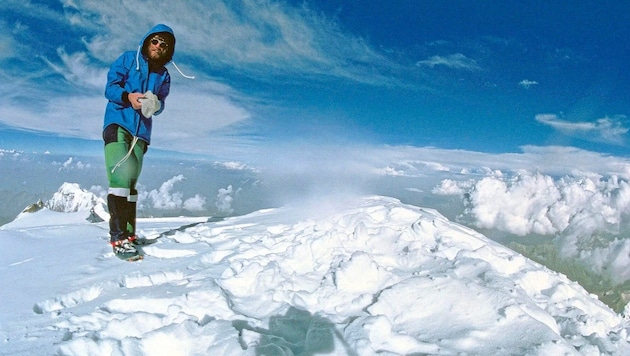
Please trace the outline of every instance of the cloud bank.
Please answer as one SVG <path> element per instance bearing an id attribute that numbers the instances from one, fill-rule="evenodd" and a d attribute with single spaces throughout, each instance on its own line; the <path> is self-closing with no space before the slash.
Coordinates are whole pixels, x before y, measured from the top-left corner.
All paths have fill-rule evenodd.
<path id="1" fill-rule="evenodd" d="M 561 256 L 579 260 L 591 269 L 618 283 L 630 280 L 627 258 L 630 247 L 630 241 L 625 236 L 630 227 L 630 182 L 615 175 L 605 177 L 595 173 L 573 175 L 556 178 L 540 173 L 522 171 L 515 174 L 504 174 L 500 172 L 478 179 L 470 179 L 463 181 L 446 179 L 433 189 L 433 194 L 444 195 L 457 195 L 463 197 L 466 207 L 459 219 L 470 222 L 478 228 L 498 230 L 521 236 L 534 234 L 546 236 L 557 243 Z"/>
<path id="2" fill-rule="evenodd" d="M 586 228 L 591 231 L 604 230 L 612 226 L 618 226 L 624 218 L 630 214 L 630 186 L 627 181 L 621 180 L 616 176 L 605 178 L 598 175 L 568 176 L 555 179 L 551 176 L 538 173 L 523 172 L 512 177 L 501 175 L 489 176 L 474 182 L 467 181 L 460 184 L 452 180 L 444 180 L 433 192 L 437 194 L 463 194 L 469 205 L 465 213 L 473 218 L 477 226 L 481 228 L 497 229 L 523 236 L 529 234 L 553 235 L 565 232 L 571 226 L 579 224 L 582 229 Z M 592 222 L 587 226 L 583 223 L 587 219 Z"/>

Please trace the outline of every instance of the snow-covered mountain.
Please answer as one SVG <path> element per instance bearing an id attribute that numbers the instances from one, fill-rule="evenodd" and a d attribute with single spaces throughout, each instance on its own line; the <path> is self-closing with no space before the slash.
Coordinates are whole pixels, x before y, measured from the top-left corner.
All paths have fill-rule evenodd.
<path id="1" fill-rule="evenodd" d="M 107 211 L 105 200 L 97 196 L 93 193 L 81 188 L 78 183 L 69 183 L 65 182 L 53 195 L 47 202 L 39 201 L 26 207 L 17 218 L 21 218 L 25 214 L 31 214 L 39 211 L 45 208 L 57 212 L 68 213 L 84 211 L 89 211 L 92 213 L 86 218 L 92 222 L 105 221 L 109 219 L 109 215 Z"/>
<path id="2" fill-rule="evenodd" d="M 73 187 L 61 199 L 65 213 L 46 209 L 24 215 L 0 228 L 0 274 L 4 283 L 0 308 L 0 354 L 124 355 L 292 355 L 333 354 L 337 355 L 414 354 L 446 355 L 463 354 L 487 355 L 630 354 L 628 323 L 578 284 L 490 240 L 475 231 L 451 222 L 434 210 L 406 205 L 395 199 L 379 196 L 322 199 L 220 220 L 204 218 L 141 219 L 138 224 L 142 234 L 158 241 L 144 248 L 146 259 L 132 264 L 115 258 L 107 243 L 107 222 L 86 222 L 90 209 L 82 203 L 87 199 Z"/>
<path id="3" fill-rule="evenodd" d="M 95 196 L 94 194 L 80 188 L 79 184 L 73 183 L 64 183 L 59 189 L 45 205 L 51 210 L 59 212 L 75 212 L 85 210 L 90 210 L 99 204 L 104 204 L 103 199 Z"/>

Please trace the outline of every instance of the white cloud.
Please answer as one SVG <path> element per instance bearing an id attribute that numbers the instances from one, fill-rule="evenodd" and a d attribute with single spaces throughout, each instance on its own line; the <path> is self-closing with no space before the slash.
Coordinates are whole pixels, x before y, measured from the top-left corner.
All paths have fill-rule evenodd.
<path id="1" fill-rule="evenodd" d="M 195 212 L 196 211 L 203 211 L 205 208 L 206 202 L 206 198 L 197 194 L 193 197 L 189 198 L 185 200 L 183 204 L 183 208 L 189 211 Z"/>
<path id="2" fill-rule="evenodd" d="M 518 85 L 526 89 L 528 89 L 532 86 L 534 85 L 538 85 L 539 84 L 537 81 L 533 81 L 525 79 L 518 83 Z"/>
<path id="3" fill-rule="evenodd" d="M 58 55 L 62 61 L 64 67 L 59 67 L 46 59 L 45 61 L 56 71 L 65 77 L 68 82 L 72 83 L 93 88 L 103 89 L 106 81 L 107 73 L 107 69 L 91 64 L 87 55 L 85 52 L 79 52 L 72 54 L 67 54 L 64 48 L 59 48 L 57 51 Z"/>
<path id="4" fill-rule="evenodd" d="M 593 122 L 573 122 L 560 119 L 557 115 L 551 114 L 539 114 L 535 116 L 535 120 L 541 123 L 549 126 L 561 132 L 566 135 L 581 138 L 587 140 L 598 142 L 604 142 L 614 144 L 623 144 L 626 140 L 624 136 L 628 133 L 629 128 L 625 127 L 622 121 L 625 120 L 625 116 L 621 115 L 610 117 L 606 117 L 598 119 Z"/>
<path id="5" fill-rule="evenodd" d="M 392 82 L 388 77 L 374 72 L 375 67 L 386 68 L 392 64 L 369 47 L 362 39 L 345 34 L 333 22 L 303 6 L 295 7 L 282 2 L 243 0 L 238 5 L 229 1 L 183 2 L 160 2 L 145 6 L 112 6 L 97 0 L 74 0 L 65 2 L 66 6 L 77 10 L 67 12 L 68 20 L 76 26 L 91 28 L 96 24 L 100 26 L 100 33 L 86 40 L 86 45 L 93 57 L 102 58 L 105 53 L 107 62 L 113 60 L 112 53 L 135 48 L 140 38 L 153 24 L 156 13 L 162 15 L 162 21 L 172 27 L 178 40 L 175 59 L 181 54 L 204 62 L 214 67 L 228 68 L 267 77 L 282 75 L 287 77 L 320 75 L 339 77 L 361 82 Z"/>
<path id="6" fill-rule="evenodd" d="M 202 211 L 205 209 L 206 199 L 203 197 L 197 194 L 193 197 L 184 200 L 184 195 L 182 192 L 174 191 L 174 186 L 186 178 L 182 175 L 177 175 L 163 183 L 158 190 L 144 191 L 140 190 L 138 200 L 139 208 L 143 209 L 145 205 L 149 205 L 152 209 L 168 210 L 186 209 L 190 211 Z"/>
<path id="7" fill-rule="evenodd" d="M 16 44 L 12 36 L 4 32 L 0 32 L 0 60 L 5 60 L 13 58 L 16 56 Z M 4 25 L 0 26 L 0 29 L 8 26 Z"/>
<path id="8" fill-rule="evenodd" d="M 171 87 L 171 93 L 167 99 L 163 114 L 154 117 L 154 130 L 152 138 L 152 147 L 181 151 L 205 153 L 216 152 L 217 145 L 227 139 L 227 146 L 239 140 L 232 136 L 229 131 L 218 132 L 251 118 L 250 112 L 241 103 L 248 100 L 227 86 L 212 81 L 196 82 L 179 84 Z M 0 122 L 12 127 L 35 131 L 53 131 L 61 136 L 100 140 L 102 130 L 104 110 L 107 102 L 100 89 L 98 94 L 92 95 L 89 90 L 80 94 L 66 94 L 63 98 L 59 98 L 56 92 L 37 87 L 28 89 L 20 88 L 29 91 L 29 105 L 23 105 L 23 101 L 15 104 L 8 102 L 4 105 L 0 105 Z M 85 85 L 96 85 L 100 75 L 95 72 L 90 72 L 90 68 L 80 69 L 74 68 L 75 73 L 69 72 L 65 73 L 68 78 L 81 77 Z M 103 72 L 103 77 L 99 86 L 104 90 L 105 80 Z M 69 70 L 58 68 L 60 72 Z M 84 58 L 81 54 L 75 58 Z M 42 124 L 54 122 L 54 125 Z M 13 93 L 16 97 L 20 94 Z"/>
<path id="9" fill-rule="evenodd" d="M 184 175 L 178 175 L 163 183 L 158 190 L 154 190 L 147 192 L 147 200 L 151 202 L 153 208 L 158 209 L 177 209 L 181 207 L 183 203 L 183 192 L 173 192 L 174 185 L 184 179 Z"/>
<path id="10" fill-rule="evenodd" d="M 451 171 L 449 167 L 439 162 L 410 160 L 408 161 L 402 160 L 389 164 L 383 168 L 377 169 L 377 172 L 383 175 L 407 177 L 417 177 L 425 175 L 429 172 L 446 172 Z"/>
<path id="11" fill-rule="evenodd" d="M 100 139 L 102 130 L 104 109 L 106 102 L 103 97 L 83 96 L 70 96 L 63 98 L 63 105 L 60 105 L 59 97 L 52 97 L 42 92 L 33 91 L 28 105 L 0 105 L 0 123 L 17 128 L 41 132 L 51 130 L 63 136 L 93 139 Z"/>
<path id="12" fill-rule="evenodd" d="M 598 246 L 593 246 L 587 249 L 583 249 L 579 251 L 580 259 L 586 263 L 584 264 L 593 270 L 610 278 L 615 283 L 621 283 L 630 280 L 630 270 L 628 267 L 628 256 L 630 256 L 630 239 L 616 239 L 609 242 L 599 243 Z"/>
<path id="13" fill-rule="evenodd" d="M 464 195 L 466 191 L 470 189 L 473 184 L 473 181 L 464 182 L 460 182 L 452 179 L 443 179 L 439 185 L 432 189 L 432 193 L 438 195 Z"/>
<path id="14" fill-rule="evenodd" d="M 630 242 L 622 232 L 627 230 L 630 225 L 630 182 L 626 179 L 620 179 L 617 175 L 605 176 L 593 173 L 585 173 L 554 178 L 545 174 L 523 171 L 514 176 L 506 175 L 491 175 L 479 179 L 459 181 L 451 179 L 445 179 L 433 190 L 433 194 L 456 195 L 464 197 L 467 207 L 461 218 L 480 228 L 497 230 L 521 236 L 536 234 L 546 236 L 553 240 L 558 249 L 560 256 L 579 260 L 591 270 L 611 278 L 614 282 L 619 283 L 630 280 L 630 272 L 627 267 Z"/>
<path id="15" fill-rule="evenodd" d="M 630 213 L 630 184 L 615 175 L 604 177 L 598 174 L 588 173 L 566 176 L 557 179 L 545 174 L 522 171 L 514 176 L 487 176 L 473 182 L 469 180 L 459 182 L 449 179 L 444 180 L 432 191 L 437 194 L 446 194 L 465 195 L 468 205 L 465 214 L 471 218 L 477 227 L 491 229 L 496 229 L 518 235 L 538 234 L 543 235 L 567 234 L 577 230 L 584 236 L 598 230 L 604 231 L 613 226 L 618 226 Z"/>
<path id="16" fill-rule="evenodd" d="M 81 170 L 91 168 L 91 164 L 87 163 L 83 163 L 82 161 L 78 160 L 77 160 L 73 157 L 69 157 L 65 162 L 61 163 L 57 162 L 53 162 L 53 165 L 60 165 L 59 171 L 67 171 L 75 169 Z"/>
<path id="17" fill-rule="evenodd" d="M 0 158 L 17 158 L 21 156 L 23 156 L 24 153 L 25 152 L 12 149 L 8 150 L 9 149 L 0 149 Z"/>
<path id="18" fill-rule="evenodd" d="M 73 88 L 85 87 L 80 93 L 63 93 L 62 98 L 59 97 L 60 91 L 37 85 L 30 87 L 18 87 L 9 95 L 4 96 L 6 101 L 0 107 L 0 122 L 10 127 L 36 131 L 51 131 L 64 136 L 100 140 L 106 99 L 103 94 L 107 69 L 92 66 L 85 54 L 80 52 L 71 55 L 59 50 L 64 63 L 58 64 L 45 60 L 52 69 L 74 84 Z M 213 150 L 215 143 L 212 139 L 214 132 L 249 119 L 252 115 L 241 103 L 251 101 L 228 86 L 209 80 L 177 83 L 171 87 L 171 93 L 167 99 L 164 114 L 155 117 L 155 125 L 160 128 L 154 132 L 155 143 L 152 147 L 186 151 L 207 153 Z M 24 105 L 24 96 L 28 97 L 28 105 Z M 44 125 L 43 122 L 54 122 L 54 125 Z M 224 132 L 225 136 L 230 137 L 228 132 Z M 10 99 L 16 97 L 15 103 Z"/>
<path id="19" fill-rule="evenodd" d="M 459 172 L 468 176 L 501 175 L 501 171 L 538 171 L 554 176 L 579 174 L 586 172 L 599 172 L 606 175 L 615 175 L 630 181 L 630 160 L 571 147 L 559 146 L 524 146 L 521 153 L 501 153 L 497 154 L 460 150 L 451 150 L 425 147 L 395 146 L 377 146 L 375 147 L 331 147 L 331 156 L 336 155 L 340 166 L 344 168 L 355 166 L 363 170 L 366 165 L 370 167 L 370 173 L 383 174 L 381 167 L 392 167 L 398 175 L 410 177 L 419 177 L 429 175 L 433 175 L 437 172 Z M 320 147 L 314 147 L 314 152 L 327 152 Z M 324 153 L 322 157 L 322 166 L 329 155 Z M 424 162 L 439 162 L 438 166 L 429 165 Z M 344 162 L 343 157 L 348 157 L 349 162 Z"/>
<path id="20" fill-rule="evenodd" d="M 228 97 L 197 87 L 197 91 L 189 91 L 192 87 L 174 89 L 167 99 L 164 113 L 154 117 L 155 130 L 153 138 L 158 147 L 173 147 L 179 141 L 208 137 L 209 133 L 251 118 L 250 113 L 244 108 L 231 101 Z M 208 140 L 206 152 L 210 152 L 214 143 Z"/>
<path id="21" fill-rule="evenodd" d="M 259 170 L 244 163 L 235 161 L 227 161 L 225 162 L 215 162 L 213 166 L 217 167 L 230 170 L 241 171 L 245 171 L 245 170 L 253 172 L 258 172 Z"/>
<path id="22" fill-rule="evenodd" d="M 449 68 L 461 70 L 476 71 L 481 69 L 475 60 L 471 59 L 460 53 L 450 55 L 446 56 L 433 56 L 425 60 L 417 62 L 417 65 L 422 65 L 427 66 L 433 68 L 436 66 L 444 66 Z"/>
<path id="23" fill-rule="evenodd" d="M 215 204 L 219 212 L 219 213 L 227 215 L 232 214 L 234 210 L 232 207 L 233 197 L 232 198 L 233 190 L 232 185 L 230 185 L 226 188 L 220 188 L 217 195 L 217 200 Z"/>

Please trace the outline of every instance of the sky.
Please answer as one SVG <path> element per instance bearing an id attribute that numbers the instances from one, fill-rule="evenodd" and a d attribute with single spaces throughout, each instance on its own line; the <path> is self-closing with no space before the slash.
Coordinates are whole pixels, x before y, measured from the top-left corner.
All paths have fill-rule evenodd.
<path id="1" fill-rule="evenodd" d="M 5 84 L 0 91 L 0 127 L 3 149 L 42 150 L 99 154 L 106 73 L 111 63 L 125 50 L 135 50 L 140 38 L 157 22 L 173 27 L 177 40 L 174 60 L 186 75 L 195 75 L 194 81 L 180 76 L 172 65 L 168 66 L 174 83 L 163 114 L 155 118 L 152 147 L 159 150 L 246 161 L 263 160 L 296 147 L 370 146 L 427 147 L 470 152 L 503 153 L 522 152 L 526 146 L 546 147 L 565 146 L 608 155 L 627 157 L 630 78 L 627 69 L 630 6 L 622 2 L 496 1 L 378 1 L 362 2 L 333 0 L 311 1 L 194 1 L 151 4 L 141 1 L 102 2 L 97 0 L 35 1 L 5 1 L 0 6 L 0 77 Z"/>

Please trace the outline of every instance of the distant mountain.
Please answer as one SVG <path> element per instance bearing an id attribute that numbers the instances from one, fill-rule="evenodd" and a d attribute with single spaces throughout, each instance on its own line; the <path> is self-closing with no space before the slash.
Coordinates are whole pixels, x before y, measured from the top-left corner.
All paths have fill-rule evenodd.
<path id="1" fill-rule="evenodd" d="M 81 188 L 78 183 L 69 183 L 65 182 L 59 189 L 50 199 L 45 202 L 41 200 L 26 207 L 18 217 L 23 214 L 33 213 L 45 208 L 57 212 L 70 213 L 84 211 L 91 212 L 87 219 L 92 222 L 104 221 L 109 219 L 109 215 L 106 208 L 106 202 L 101 198 L 97 196 L 93 193 Z"/>
<path id="2" fill-rule="evenodd" d="M 104 205 L 104 200 L 100 198 L 88 191 L 80 188 L 79 184 L 73 183 L 64 183 L 59 189 L 45 205 L 49 210 L 60 212 L 76 212 L 84 210 L 90 210 L 100 203 Z"/>

